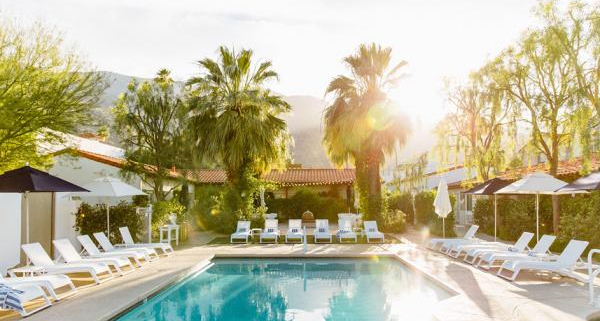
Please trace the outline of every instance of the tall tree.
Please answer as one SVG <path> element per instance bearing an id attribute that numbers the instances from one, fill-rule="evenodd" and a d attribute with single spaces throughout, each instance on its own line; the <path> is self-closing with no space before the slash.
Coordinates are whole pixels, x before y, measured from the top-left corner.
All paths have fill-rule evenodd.
<path id="1" fill-rule="evenodd" d="M 600 144 L 600 130 L 598 130 L 600 113 L 600 9 L 598 5 L 593 6 L 577 1 L 572 2 L 564 13 L 560 11 L 555 1 L 550 1 L 545 3 L 541 3 L 537 13 L 545 22 L 568 57 L 574 71 L 576 83 L 579 90 L 578 94 L 580 99 L 576 119 L 580 124 L 578 133 L 581 146 L 583 150 L 584 166 L 584 172 L 589 172 L 589 150 L 590 144 Z M 596 130 L 588 130 L 592 127 Z"/>
<path id="2" fill-rule="evenodd" d="M 515 116 L 510 105 L 510 100 L 504 99 L 505 93 L 490 82 L 488 73 L 493 72 L 493 68 L 487 66 L 472 75 L 468 84 L 454 87 L 449 90 L 447 98 L 451 108 L 450 112 L 439 122 L 435 129 L 438 143 L 437 149 L 441 152 L 441 159 L 446 160 L 452 157 L 462 159 L 471 178 L 473 169 L 477 180 L 485 181 L 493 177 L 495 173 L 503 170 L 508 156 L 506 146 L 510 138 L 509 129 L 515 125 Z"/>
<path id="3" fill-rule="evenodd" d="M 325 132 L 323 141 L 332 161 L 341 167 L 347 159 L 353 160 L 357 173 L 357 182 L 359 193 L 361 210 L 365 212 L 367 218 L 380 219 L 382 212 L 382 203 L 380 167 L 385 162 L 385 155 L 390 153 L 399 145 L 403 144 L 411 130 L 408 118 L 394 114 L 392 104 L 387 95 L 388 90 L 395 87 L 404 75 L 399 72 L 407 63 L 402 61 L 394 65 L 391 64 L 391 48 L 384 48 L 373 43 L 369 45 L 361 44 L 356 53 L 345 58 L 344 62 L 350 72 L 350 76 L 340 75 L 333 79 L 326 90 L 326 94 L 333 94 L 333 103 L 326 108 L 324 116 Z"/>
<path id="4" fill-rule="evenodd" d="M 79 125 L 89 122 L 89 112 L 97 103 L 105 85 L 100 75 L 96 73 L 73 52 L 65 49 L 62 39 L 55 35 L 55 30 L 49 30 L 38 24 L 26 28 L 0 19 L 0 171 L 23 165 L 27 162 L 41 166 L 48 164 L 50 158 L 39 151 L 41 147 L 62 142 L 61 132 L 75 132 Z"/>
<path id="5" fill-rule="evenodd" d="M 116 105 L 113 109 L 115 116 L 115 131 L 120 133 L 121 143 L 126 151 L 127 163 L 124 172 L 140 174 L 145 183 L 152 187 L 154 196 L 157 201 L 162 201 L 175 187 L 165 190 L 165 181 L 169 176 L 169 172 L 173 166 L 180 166 L 183 149 L 182 141 L 184 133 L 187 108 L 175 90 L 173 81 L 168 70 L 162 68 L 153 80 L 139 83 L 135 80 L 128 85 L 127 91 L 120 95 Z M 147 165 L 151 165 L 150 169 Z"/>
<path id="6" fill-rule="evenodd" d="M 262 62 L 257 65 L 253 64 L 253 52 L 249 50 L 236 51 L 222 46 L 218 49 L 219 56 L 218 60 L 207 58 L 198 62 L 202 72 L 200 76 L 191 78 L 187 83 L 190 88 L 189 99 L 192 110 L 192 124 L 196 137 L 196 146 L 204 157 L 214 157 L 227 173 L 229 189 L 225 203 L 233 213 L 225 213 L 248 217 L 253 214 L 252 204 L 255 188 L 253 181 L 274 166 L 284 166 L 287 156 L 287 146 L 290 141 L 286 123 L 280 116 L 290 111 L 290 106 L 279 96 L 272 93 L 266 87 L 267 83 L 278 78 L 277 73 L 273 70 L 271 61 Z"/>
<path id="7" fill-rule="evenodd" d="M 521 120 L 526 124 L 531 133 L 530 145 L 547 159 L 550 174 L 556 177 L 560 158 L 568 147 L 573 143 L 572 138 L 576 130 L 573 115 L 578 112 L 578 91 L 575 68 L 570 62 L 570 58 L 554 32 L 548 28 L 543 28 L 528 31 L 517 45 L 505 51 L 501 57 L 505 72 L 500 80 L 511 97 L 523 111 Z M 553 222 L 555 233 L 558 232 L 559 218 L 559 211 L 558 198 L 553 197 Z"/>

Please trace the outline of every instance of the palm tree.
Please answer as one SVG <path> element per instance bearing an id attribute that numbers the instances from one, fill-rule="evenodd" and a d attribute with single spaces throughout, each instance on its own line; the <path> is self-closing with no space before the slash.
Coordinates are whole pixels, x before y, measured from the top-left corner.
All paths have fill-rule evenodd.
<path id="1" fill-rule="evenodd" d="M 196 147 L 205 156 L 213 157 L 225 170 L 232 193 L 226 203 L 236 203 L 235 198 L 241 196 L 236 205 L 229 204 L 234 211 L 242 210 L 237 215 L 251 215 L 253 190 L 251 181 L 275 165 L 283 165 L 286 159 L 289 136 L 286 123 L 280 116 L 290 110 L 290 106 L 279 96 L 272 94 L 265 86 L 267 82 L 279 78 L 270 61 L 262 62 L 256 66 L 252 63 L 253 54 L 251 50 L 242 50 L 238 52 L 222 46 L 218 50 L 219 56 L 218 61 L 207 58 L 198 62 L 202 70 L 201 76 L 191 78 L 188 82 L 192 123 L 195 134 Z"/>
<path id="2" fill-rule="evenodd" d="M 387 96 L 387 91 L 395 87 L 404 75 L 399 72 L 407 64 L 404 60 L 391 67 L 391 48 L 384 48 L 374 43 L 370 45 L 361 44 L 356 53 L 345 58 L 344 62 L 350 71 L 350 76 L 339 75 L 331 81 L 326 91 L 326 95 L 330 94 L 334 96 L 333 103 L 326 108 L 324 116 L 325 132 L 323 141 L 332 161 L 340 167 L 348 160 L 353 160 L 357 173 L 357 182 L 362 209 L 368 218 L 379 218 L 382 210 L 380 167 L 385 160 L 385 155 L 391 153 L 399 144 L 403 144 L 411 130 L 409 121 L 403 116 L 396 116 L 391 112 L 392 104 Z"/>

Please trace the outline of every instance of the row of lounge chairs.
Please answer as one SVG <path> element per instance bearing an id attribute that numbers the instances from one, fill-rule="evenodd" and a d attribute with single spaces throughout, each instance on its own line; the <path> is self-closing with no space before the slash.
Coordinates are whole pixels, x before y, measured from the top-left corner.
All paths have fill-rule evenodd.
<path id="1" fill-rule="evenodd" d="M 464 261 L 480 268 L 488 270 L 495 266 L 499 267 L 498 276 L 514 281 L 522 270 L 531 270 L 552 272 L 586 282 L 588 281 L 574 272 L 582 255 L 590 242 L 571 239 L 560 255 L 555 255 L 550 252 L 550 248 L 556 237 L 551 235 L 543 235 L 532 249 L 527 246 L 535 234 L 525 231 L 513 245 L 504 243 L 484 241 L 475 237 L 478 226 L 473 224 L 462 238 L 446 239 L 436 238 L 429 240 L 428 247 L 432 250 L 436 250 L 457 259 L 462 255 Z"/>
<path id="2" fill-rule="evenodd" d="M 39 243 L 23 244 L 21 247 L 32 265 L 15 269 L 10 272 L 11 277 L 4 277 L 0 274 L 0 296 L 11 297 L 20 304 L 9 305 L 5 304 L 1 307 L 16 310 L 24 317 L 48 307 L 52 305 L 52 301 L 58 301 L 77 292 L 76 286 L 67 274 L 87 274 L 96 285 L 111 280 L 118 276 L 122 276 L 135 272 L 150 262 L 159 259 L 159 253 L 169 257 L 174 251 L 169 243 L 135 243 L 127 227 L 119 228 L 123 240 L 122 244 L 112 244 L 106 235 L 102 232 L 94 233 L 94 237 L 102 249 L 98 248 L 89 235 L 81 235 L 76 237 L 83 249 L 80 253 L 68 239 L 53 240 L 53 244 L 59 254 L 59 259 L 53 260 Z M 44 302 L 41 305 L 28 311 L 23 306 L 28 302 L 40 299 Z M 21 272 L 25 276 L 16 276 Z M 58 291 L 64 292 L 59 297 Z"/>
<path id="3" fill-rule="evenodd" d="M 274 219 L 266 219 L 264 228 L 260 229 L 259 240 L 260 243 L 278 243 L 279 238 L 283 235 L 286 243 L 297 242 L 304 243 L 306 235 L 303 228 L 301 219 L 290 219 L 288 223 L 288 228 L 285 234 L 281 235 L 278 224 L 278 220 Z M 334 234 L 329 230 L 329 220 L 325 219 L 315 219 L 314 243 L 332 243 L 335 234 L 339 242 L 349 241 L 358 242 L 358 234 L 353 230 L 352 221 L 345 219 L 338 220 L 338 231 Z M 230 236 L 230 243 L 247 243 L 253 235 L 250 221 L 238 221 L 236 231 Z M 378 230 L 377 221 L 365 221 L 363 233 L 368 243 L 372 243 L 374 239 L 379 242 L 384 242 L 385 238 L 384 234 Z"/>

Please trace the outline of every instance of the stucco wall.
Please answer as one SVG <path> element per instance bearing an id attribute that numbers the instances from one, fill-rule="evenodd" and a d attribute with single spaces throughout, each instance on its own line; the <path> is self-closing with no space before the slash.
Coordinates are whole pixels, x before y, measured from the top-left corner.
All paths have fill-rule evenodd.
<path id="1" fill-rule="evenodd" d="M 8 268 L 12 267 L 18 264 L 20 260 L 21 228 L 21 194 L 16 194 L 0 193 L 0 226 L 1 230 L 0 235 L 0 273 L 5 274 Z"/>

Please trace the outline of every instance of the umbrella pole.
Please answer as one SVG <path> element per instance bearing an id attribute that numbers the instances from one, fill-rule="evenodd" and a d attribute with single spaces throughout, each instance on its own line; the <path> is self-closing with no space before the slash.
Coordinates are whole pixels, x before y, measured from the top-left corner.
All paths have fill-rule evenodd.
<path id="1" fill-rule="evenodd" d="M 110 218 L 109 209 L 109 205 L 110 204 L 106 203 L 106 207 L 107 221 L 107 237 L 110 237 Z"/>
<path id="2" fill-rule="evenodd" d="M 28 244 L 29 242 L 29 206 L 28 193 L 30 193 L 26 191 L 24 194 L 25 202 L 25 215 L 26 213 L 25 220 L 26 229 L 25 234 L 25 243 Z"/>
<path id="3" fill-rule="evenodd" d="M 445 238 L 445 218 L 441 218 L 443 219 L 443 230 L 442 228 L 443 232 L 443 238 Z"/>
<path id="4" fill-rule="evenodd" d="M 539 241 L 539 193 L 536 193 L 536 240 Z"/>
<path id="5" fill-rule="evenodd" d="M 497 195 L 494 195 L 494 241 L 496 241 L 497 235 Z"/>

